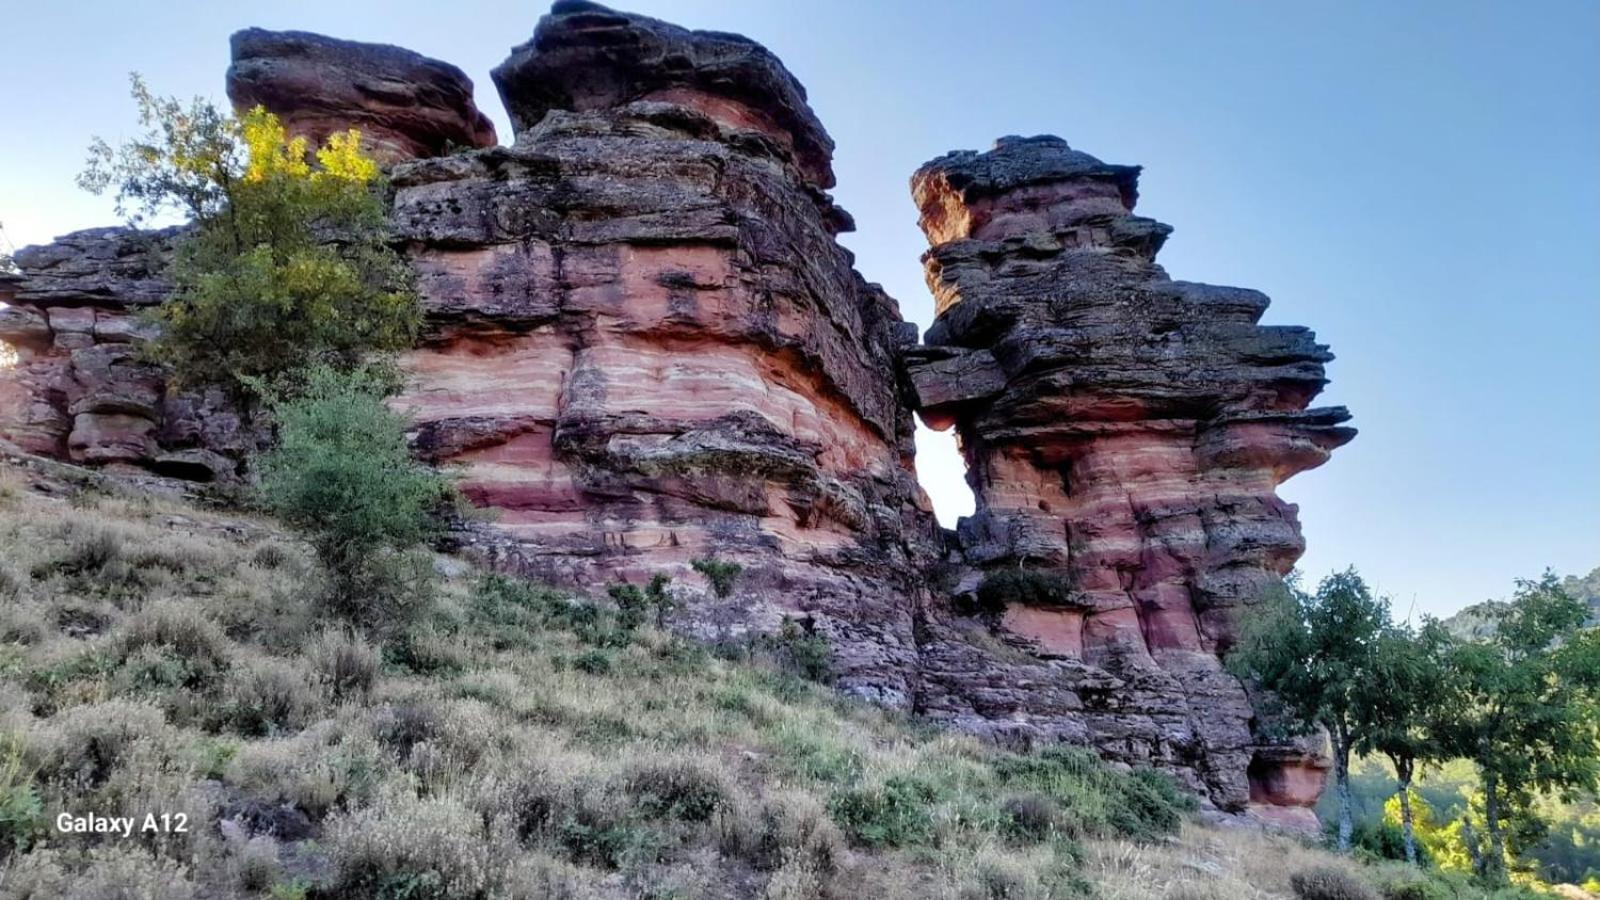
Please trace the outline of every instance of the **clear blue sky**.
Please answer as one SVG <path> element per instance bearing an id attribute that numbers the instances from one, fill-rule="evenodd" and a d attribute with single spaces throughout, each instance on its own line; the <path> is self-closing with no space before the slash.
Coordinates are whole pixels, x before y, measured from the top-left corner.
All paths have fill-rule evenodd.
<path id="1" fill-rule="evenodd" d="M 837 144 L 838 198 L 861 226 L 847 241 L 868 278 L 882 282 L 923 327 L 932 317 L 917 258 L 924 247 L 905 182 L 918 163 L 953 148 L 986 148 L 998 134 L 1053 132 L 1110 162 L 1145 164 L 1141 211 L 1177 226 L 1162 260 L 1174 277 L 1256 287 L 1274 298 L 1267 322 L 1311 325 L 1337 353 L 1325 402 L 1350 405 L 1363 434 L 1325 467 L 1292 480 L 1282 493 L 1300 505 L 1310 549 L 1301 566 L 1314 577 L 1353 562 L 1402 608 L 1442 613 L 1510 590 L 1514 576 L 1585 572 L 1600 564 L 1600 22 L 1594 0 L 1511 2 L 1027 2 L 961 3 L 743 0 L 639 0 L 626 7 L 694 27 L 744 32 L 775 50 L 804 83 Z M 510 136 L 487 71 L 530 34 L 543 3 L 282 0 L 270 4 L 91 2 L 25 4 L 9 14 L 0 64 L 0 221 L 17 245 L 113 220 L 108 202 L 78 193 L 72 182 L 91 134 L 124 137 L 133 127 L 125 75 L 136 69 L 161 93 L 222 95 L 228 33 L 253 24 L 395 43 L 459 64 L 478 82 L 478 101 Z M 923 478 L 947 522 L 971 505 L 948 437 L 923 441 Z"/>

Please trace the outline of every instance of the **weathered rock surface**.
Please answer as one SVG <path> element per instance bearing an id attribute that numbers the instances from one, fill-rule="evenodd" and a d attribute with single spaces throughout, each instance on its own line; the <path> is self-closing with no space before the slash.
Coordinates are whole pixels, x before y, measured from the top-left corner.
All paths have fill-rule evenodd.
<path id="1" fill-rule="evenodd" d="M 1321 463 L 1354 434 L 1343 408 L 1306 409 L 1325 383 L 1323 364 L 1332 357 L 1306 328 L 1257 325 L 1269 301 L 1259 292 L 1170 280 L 1153 260 L 1171 228 L 1134 214 L 1138 167 L 1107 165 L 1053 137 L 1002 138 L 990 153 L 955 152 L 926 164 L 913 176 L 912 189 L 931 248 L 923 257 L 939 315 L 923 346 L 907 353 L 907 371 L 921 415 L 935 428 L 955 427 L 976 496 L 976 513 L 959 524 L 960 547 L 968 563 L 990 571 L 1018 566 L 1066 580 L 1071 600 L 1048 608 L 1008 603 L 995 628 L 1042 660 L 1018 666 L 954 639 L 924 642 L 924 711 L 971 728 L 1093 743 L 1109 756 L 1188 772 L 1219 807 L 1239 811 L 1251 802 L 1300 808 L 1322 771 L 1298 756 L 1256 746 L 1247 696 L 1219 664 L 1242 610 L 1274 588 L 1304 550 L 1294 507 L 1274 495 L 1282 480 Z"/>
<path id="2" fill-rule="evenodd" d="M 227 73 L 227 92 L 236 109 L 245 110 L 260 105 L 281 118 L 289 132 L 319 145 L 332 133 L 351 128 L 360 129 L 365 146 L 382 162 L 388 163 L 417 158 L 439 156 L 455 150 L 493 146 L 498 142 L 493 124 L 474 104 L 472 82 L 459 68 L 395 46 L 341 40 L 299 31 L 276 32 L 253 28 L 232 35 L 232 63 Z"/>
<path id="3" fill-rule="evenodd" d="M 859 276 L 834 236 L 847 220 L 818 187 L 831 145 L 792 77 L 762 48 L 742 38 L 695 32 L 586 4 L 562 3 L 494 75 L 519 124 L 516 145 L 396 167 L 393 223 L 415 268 L 432 325 L 424 345 L 405 360 L 415 382 L 401 402 L 417 417 L 419 449 L 431 460 L 462 467 L 465 494 L 498 515 L 481 536 L 502 565 L 547 580 L 598 587 L 615 578 L 640 582 L 661 571 L 691 595 L 680 624 L 707 639 L 775 630 L 785 616 L 799 617 L 833 641 L 843 688 L 896 706 L 909 706 L 917 670 L 913 618 L 922 595 L 916 560 L 930 555 L 936 528 L 912 467 L 911 420 L 893 378 L 900 317 L 895 302 Z M 691 564 L 710 557 L 744 566 L 730 598 L 715 598 Z"/>
<path id="4" fill-rule="evenodd" d="M 583 0 L 557 0 L 547 21 L 560 26 L 542 27 L 530 41 L 513 49 L 510 57 L 492 73 L 518 134 L 535 126 L 551 109 L 584 112 L 622 107 L 634 101 L 657 100 L 697 110 L 750 142 L 771 141 L 791 157 L 805 181 L 825 190 L 835 184 L 830 162 L 834 144 L 808 105 L 804 88 L 765 47 L 743 36 L 721 32 L 693 31 L 650 18 L 620 12 Z"/>
<path id="5" fill-rule="evenodd" d="M 830 199 L 832 145 L 795 79 L 757 43 L 564 0 L 494 74 L 518 130 L 514 147 L 487 146 L 460 72 L 392 48 L 254 31 L 237 36 L 229 91 L 238 103 L 262 102 L 310 137 L 355 126 L 391 147 L 394 229 L 429 315 L 422 344 L 405 358 L 417 453 L 461 472 L 464 493 L 494 518 L 461 526 L 460 542 L 501 568 L 599 593 L 610 582 L 670 574 L 682 607 L 674 625 L 709 640 L 773 631 L 789 616 L 828 637 L 843 690 L 1007 742 L 1089 744 L 1111 759 L 1171 771 L 1219 809 L 1304 826 L 1327 766 L 1315 750 L 1261 744 L 1241 685 L 1219 665 L 1241 611 L 1277 585 L 1303 549 L 1294 510 L 1274 489 L 1351 438 L 1343 409 L 1309 409 L 1331 357 L 1306 329 L 1258 325 L 1268 299 L 1255 291 L 1173 281 L 1153 261 L 1170 228 L 1133 214 L 1139 168 L 1106 164 L 1053 138 L 1004 138 L 991 153 L 952 153 L 919 169 L 912 187 L 932 247 L 924 257 L 939 316 L 920 347 L 893 300 L 860 276 L 835 236 L 852 222 Z M 251 438 L 218 397 L 176 393 L 137 350 L 148 333 L 137 313 L 167 296 L 160 259 L 174 235 L 101 228 L 17 253 L 22 278 L 0 280 L 0 338 L 18 349 L 20 364 L 0 373 L 0 438 L 31 452 L 91 465 L 204 479 L 231 478 Z M 912 409 L 936 428 L 957 428 L 978 508 L 953 534 L 939 531 L 913 472 Z M 974 610 L 970 598 L 988 573 L 1019 566 L 1066 584 L 1064 602 Z M 718 597 L 691 564 L 707 557 L 744 566 L 730 596 Z M 448 143 L 484 148 L 439 156 Z"/>
<path id="6" fill-rule="evenodd" d="M 169 390 L 162 369 L 144 359 L 140 346 L 152 333 L 140 314 L 165 298 L 170 288 L 160 275 L 176 231 L 138 232 L 123 228 L 102 228 L 68 234 L 49 245 L 21 249 L 14 257 L 22 276 L 10 288 L 0 287 L 0 339 L 16 350 L 17 364 L 0 370 L 0 437 L 30 452 L 85 464 L 147 470 L 179 478 L 207 481 L 233 479 L 252 440 L 225 399 L 216 390 L 193 392 Z"/>

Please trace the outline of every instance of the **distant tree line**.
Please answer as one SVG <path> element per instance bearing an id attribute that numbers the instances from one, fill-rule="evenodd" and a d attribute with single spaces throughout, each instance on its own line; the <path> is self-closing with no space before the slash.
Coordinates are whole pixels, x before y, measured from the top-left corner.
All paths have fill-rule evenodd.
<path id="1" fill-rule="evenodd" d="M 1349 853 L 1354 832 L 1350 772 L 1352 754 L 1386 758 L 1395 773 L 1394 798 L 1406 860 L 1419 863 L 1418 830 L 1434 835 L 1442 826 L 1429 820 L 1420 822 L 1411 800 L 1418 770 L 1464 759 L 1476 770 L 1480 794 L 1450 829 L 1450 837 L 1475 876 L 1489 884 L 1504 884 L 1524 853 L 1543 834 L 1542 800 L 1592 795 L 1600 785 L 1600 629 L 1586 627 L 1589 609 L 1552 574 L 1519 582 L 1514 598 L 1482 612 L 1493 620 L 1474 637 L 1458 637 L 1437 620 L 1425 619 L 1418 625 L 1395 621 L 1388 601 L 1374 594 L 1354 568 L 1327 577 L 1310 593 L 1293 584 L 1265 603 L 1228 657 L 1228 667 L 1254 687 L 1260 720 L 1293 733 L 1326 732 L 1331 743 L 1337 808 L 1336 845 Z"/>

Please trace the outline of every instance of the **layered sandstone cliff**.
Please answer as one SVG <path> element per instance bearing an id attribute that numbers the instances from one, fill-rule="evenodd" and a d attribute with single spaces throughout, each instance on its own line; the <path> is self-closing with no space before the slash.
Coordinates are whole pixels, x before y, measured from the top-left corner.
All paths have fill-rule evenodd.
<path id="1" fill-rule="evenodd" d="M 103 228 L 69 234 L 46 246 L 23 248 L 14 257 L 22 276 L 0 292 L 0 340 L 15 350 L 16 364 L 0 370 L 0 437 L 27 451 L 84 464 L 143 471 L 201 482 L 233 478 L 254 440 L 218 390 L 171 390 L 161 369 L 146 360 L 140 346 L 151 334 L 142 314 L 165 298 L 170 288 L 161 276 L 175 231 L 139 232 L 123 228 Z"/>
<path id="2" fill-rule="evenodd" d="M 695 31 L 573 0 L 563 0 L 493 74 L 517 130 L 514 146 L 490 146 L 464 74 L 409 52 L 294 33 L 241 32 L 228 92 L 241 105 L 261 102 L 309 138 L 356 126 L 391 165 L 395 240 L 413 267 L 429 320 L 421 345 L 404 359 L 417 453 L 459 472 L 466 496 L 494 514 L 457 530 L 461 544 L 505 569 L 589 590 L 668 573 L 682 606 L 674 626 L 710 641 L 775 630 L 789 617 L 828 637 L 842 690 L 1021 745 L 1065 740 L 1177 775 L 1214 807 L 1303 824 L 1325 768 L 1315 752 L 1259 744 L 1242 687 L 1218 663 L 1242 609 L 1273 588 L 1302 550 L 1294 511 L 1273 489 L 1350 438 L 1342 409 L 1308 410 L 1330 357 L 1305 329 L 1259 326 L 1267 298 L 1253 291 L 1170 281 L 1153 260 L 1169 228 L 1133 214 L 1138 168 L 1106 165 L 1053 138 L 1003 139 L 992 153 L 951 153 L 918 171 L 912 188 L 932 248 L 925 257 L 939 315 L 921 347 L 891 298 L 859 276 L 835 235 L 854 226 L 830 198 L 832 145 L 798 82 L 765 47 L 733 34 Z M 21 279 L 0 279 L 0 338 L 19 349 L 20 364 L 0 374 L 0 439 L 72 461 L 200 479 L 234 479 L 253 441 L 216 396 L 174 391 L 137 350 L 148 331 L 138 313 L 166 296 L 160 261 L 174 235 L 102 228 L 18 253 Z M 914 474 L 912 410 L 936 427 L 957 429 L 979 506 L 954 534 L 938 530 Z M 1020 571 L 1051 589 L 976 609 L 972 589 L 996 573 Z M 744 567 L 728 597 L 718 596 L 692 564 L 707 558 Z"/>
<path id="3" fill-rule="evenodd" d="M 973 693 L 963 678 L 931 712 L 960 721 L 1005 719 L 1005 726 L 1089 740 L 1112 755 L 1193 767 L 1215 802 L 1238 809 L 1250 798 L 1310 802 L 1287 772 L 1301 756 L 1255 747 L 1248 698 L 1219 664 L 1244 609 L 1278 585 L 1304 549 L 1294 507 L 1274 494 L 1282 480 L 1321 463 L 1354 434 L 1343 408 L 1306 409 L 1324 385 L 1328 351 L 1303 327 L 1258 325 L 1268 299 L 1256 291 L 1170 280 L 1154 260 L 1171 228 L 1133 213 L 1139 168 L 1103 163 L 1053 137 L 1009 138 L 985 153 L 957 152 L 932 161 L 916 172 L 911 185 L 931 247 L 924 259 L 938 319 L 906 364 L 918 407 L 931 426 L 956 429 L 977 508 L 959 527 L 965 560 L 989 574 L 1018 568 L 1062 587 L 1048 603 L 1024 598 L 992 611 L 1000 631 L 1051 664 L 1051 681 L 1070 690 L 1018 692 L 1010 686 L 1037 677 L 1015 668 L 988 694 Z M 963 668 L 1007 672 L 969 646 L 936 651 L 970 660 Z M 925 663 L 934 684 L 947 676 Z"/>
<path id="4" fill-rule="evenodd" d="M 829 139 L 810 111 L 800 84 L 759 44 L 576 3 L 560 3 L 494 76 L 519 126 L 515 146 L 402 165 L 395 170 L 394 226 L 415 268 L 431 326 L 423 346 L 405 360 L 414 384 L 400 402 L 416 415 L 419 450 L 432 460 L 461 467 L 464 493 L 497 515 L 474 539 L 503 566 L 546 580 L 590 586 L 666 573 L 689 592 L 682 627 L 712 639 L 777 629 L 785 616 L 800 618 L 833 641 L 843 688 L 896 705 L 908 705 L 915 672 L 916 559 L 932 532 L 931 515 L 912 468 L 911 423 L 892 376 L 900 316 L 893 301 L 858 274 L 834 236 L 849 220 L 827 197 Z M 715 597 L 691 565 L 704 558 L 743 566 L 730 597 Z"/>

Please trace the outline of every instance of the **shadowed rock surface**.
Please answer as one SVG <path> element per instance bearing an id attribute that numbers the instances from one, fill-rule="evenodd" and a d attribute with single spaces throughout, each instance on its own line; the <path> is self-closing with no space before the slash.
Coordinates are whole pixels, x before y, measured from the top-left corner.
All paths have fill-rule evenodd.
<path id="1" fill-rule="evenodd" d="M 304 136 L 315 146 L 333 133 L 354 127 L 360 130 L 366 147 L 383 163 L 443 155 L 453 150 L 494 146 L 497 142 L 494 126 L 473 102 L 473 83 L 459 68 L 395 46 L 341 40 L 299 31 L 274 32 L 252 27 L 231 36 L 232 63 L 227 73 L 227 94 L 240 112 L 260 105 L 278 116 L 292 135 Z"/>
<path id="2" fill-rule="evenodd" d="M 1064 599 L 1049 605 L 1012 602 L 993 612 L 1005 637 L 1019 639 L 1050 668 L 1010 666 L 961 643 L 925 645 L 926 712 L 972 728 L 1089 740 L 1113 758 L 1189 767 L 1218 806 L 1241 810 L 1254 794 L 1262 803 L 1308 807 L 1321 783 L 1307 791 L 1303 754 L 1257 750 L 1246 694 L 1219 664 L 1244 609 L 1277 587 L 1304 549 L 1294 506 L 1275 496 L 1278 483 L 1321 462 L 1355 434 L 1343 408 L 1306 409 L 1326 382 L 1322 365 L 1333 357 L 1304 327 L 1257 325 L 1269 301 L 1260 292 L 1171 280 L 1154 261 L 1170 226 L 1133 214 L 1139 168 L 1105 164 L 1053 137 L 1001 138 L 992 151 L 951 153 L 922 166 L 911 183 L 931 249 L 923 257 L 939 314 L 923 346 L 908 352 L 907 371 L 920 413 L 933 428 L 955 427 L 976 497 L 976 512 L 959 523 L 959 542 L 966 561 L 990 573 L 1021 567 L 1064 583 Z"/>
<path id="3" fill-rule="evenodd" d="M 101 228 L 72 233 L 49 245 L 23 248 L 14 255 L 22 276 L 8 287 L 0 284 L 0 338 L 16 350 L 17 365 L 0 371 L 0 437 L 32 453 L 88 464 L 203 481 L 232 479 L 254 439 L 218 390 L 179 391 L 169 389 L 163 370 L 144 359 L 140 346 L 152 333 L 140 313 L 164 300 L 170 288 L 161 275 L 177 229 L 143 233 L 124 228 Z"/>

